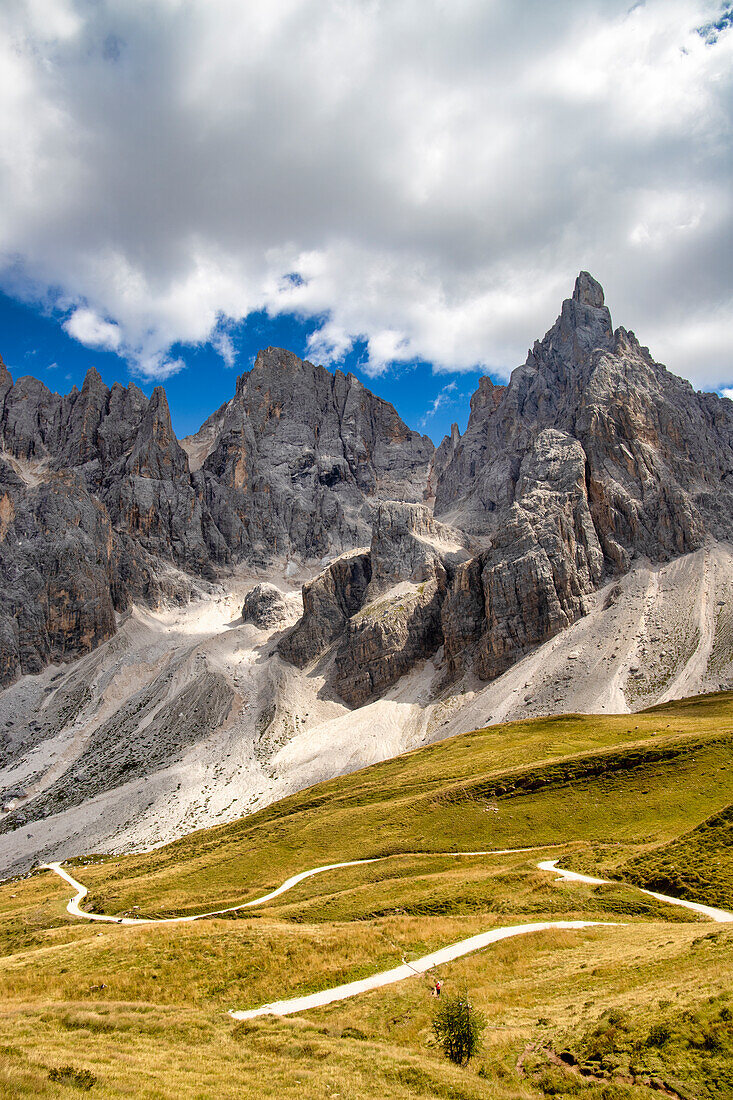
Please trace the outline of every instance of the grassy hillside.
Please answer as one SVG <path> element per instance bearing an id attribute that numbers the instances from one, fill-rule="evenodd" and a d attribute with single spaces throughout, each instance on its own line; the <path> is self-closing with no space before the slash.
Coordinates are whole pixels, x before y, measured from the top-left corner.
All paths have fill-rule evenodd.
<path id="1" fill-rule="evenodd" d="M 642 884 L 659 892 L 685 897 L 704 897 L 710 904 L 729 907 L 733 893 L 733 804 L 711 817 L 691 831 L 673 842 L 631 860 L 621 869 L 625 880 Z"/>
<path id="2" fill-rule="evenodd" d="M 700 703 L 671 706 L 631 716 L 568 716 L 490 727 L 430 746 L 296 794 L 236 823 L 194 833 L 153 853 L 108 860 L 85 869 L 85 878 L 98 911 L 126 911 L 137 905 L 148 915 L 194 912 L 237 904 L 276 886 L 287 876 L 312 865 L 392 853 L 468 850 L 565 843 L 576 840 L 613 842 L 630 854 L 672 840 L 733 802 L 733 694 L 704 697 Z"/>
<path id="3" fill-rule="evenodd" d="M 731 850 L 721 843 L 733 797 L 733 696 L 719 694 L 630 716 L 547 719 L 479 730 L 310 789 L 231 825 L 205 830 L 144 856 L 79 858 L 74 873 L 91 888 L 90 900 L 100 912 L 161 914 L 203 911 L 255 897 L 306 866 L 386 854 L 383 862 L 316 875 L 262 908 L 180 926 L 97 926 L 73 920 L 64 910 L 71 890 L 47 871 L 0 886 L 0 1097 L 89 1095 L 149 1097 L 483 1097 L 507 1100 L 580 1094 L 588 1100 L 629 1100 L 655 1095 L 629 1072 L 677 1082 L 681 1095 L 716 1100 L 728 1096 L 732 1013 L 724 999 L 733 981 L 733 926 L 713 925 L 645 897 L 629 886 L 595 886 L 558 882 L 535 866 L 542 857 L 658 885 L 660 865 L 688 868 L 670 887 L 697 899 L 733 908 Z M 616 921 L 615 927 L 537 933 L 501 943 L 442 968 L 447 991 L 465 987 L 490 1022 L 480 1057 L 463 1071 L 452 1067 L 430 1046 L 432 1002 L 426 978 L 417 978 L 300 1016 L 234 1025 L 225 1009 L 243 1008 L 353 980 L 496 925 L 573 918 Z M 547 1050 L 570 1049 L 594 1076 L 583 1078 L 552 1063 Z M 450 856 L 450 851 L 557 845 L 503 856 Z M 624 1025 L 608 1024 L 611 1009 Z"/>

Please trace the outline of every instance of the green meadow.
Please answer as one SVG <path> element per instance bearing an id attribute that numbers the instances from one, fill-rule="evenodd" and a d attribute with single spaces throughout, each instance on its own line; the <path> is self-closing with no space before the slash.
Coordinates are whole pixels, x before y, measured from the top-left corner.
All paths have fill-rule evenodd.
<path id="1" fill-rule="evenodd" d="M 231 906 L 262 895 L 296 872 L 322 864 L 381 856 L 379 862 L 315 875 L 264 906 L 182 925 L 126 926 L 79 921 L 65 911 L 72 889 L 47 870 L 0 885 L 0 1096 L 198 1097 L 482 1097 L 511 1100 L 548 1096 L 622 1100 L 661 1094 L 720 1100 L 733 1095 L 733 924 L 716 924 L 642 895 L 633 884 L 733 910 L 733 694 L 717 694 L 626 716 L 563 716 L 477 730 L 309 789 L 231 824 L 197 832 L 154 852 L 115 858 L 93 853 L 70 861 L 69 870 L 91 890 L 85 906 L 103 914 L 184 915 Z M 431 1041 L 434 1004 L 425 975 L 297 1016 L 235 1023 L 226 1013 L 362 978 L 494 926 L 571 919 L 614 922 L 608 927 L 536 932 L 504 941 L 440 969 L 446 991 L 466 991 L 488 1022 L 481 1052 L 462 1070 L 445 1061 Z M 559 881 L 536 864 L 545 859 L 622 882 L 599 886 Z M 505 855 L 469 856 L 450 853 L 507 848 L 533 848 Z"/>

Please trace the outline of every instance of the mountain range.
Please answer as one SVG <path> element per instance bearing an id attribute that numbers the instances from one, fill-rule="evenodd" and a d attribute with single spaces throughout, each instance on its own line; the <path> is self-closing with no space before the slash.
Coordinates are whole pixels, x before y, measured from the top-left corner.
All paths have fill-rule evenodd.
<path id="1" fill-rule="evenodd" d="M 81 390 L 60 397 L 31 377 L 14 381 L 0 359 L 0 778 L 0 872 L 102 846 L 120 850 L 159 844 L 201 825 L 230 820 L 302 787 L 453 734 L 502 721 L 570 710 L 625 712 L 686 695 L 733 685 L 733 402 L 693 388 L 656 362 L 631 331 L 613 326 L 600 283 L 582 271 L 555 324 L 502 387 L 482 377 L 464 434 L 455 426 L 437 449 L 354 377 L 303 361 L 284 349 L 267 348 L 237 381 L 235 393 L 192 437 L 176 439 L 162 387 L 148 399 L 135 384 L 108 387 L 90 370 Z"/>

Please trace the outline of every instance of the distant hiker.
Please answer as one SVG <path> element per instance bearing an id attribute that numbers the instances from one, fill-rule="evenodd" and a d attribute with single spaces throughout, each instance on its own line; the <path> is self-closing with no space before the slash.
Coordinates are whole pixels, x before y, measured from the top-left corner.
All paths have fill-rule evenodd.
<path id="1" fill-rule="evenodd" d="M 433 996 L 438 997 L 440 996 L 442 987 L 442 982 L 438 978 L 435 982 L 432 994 Z"/>

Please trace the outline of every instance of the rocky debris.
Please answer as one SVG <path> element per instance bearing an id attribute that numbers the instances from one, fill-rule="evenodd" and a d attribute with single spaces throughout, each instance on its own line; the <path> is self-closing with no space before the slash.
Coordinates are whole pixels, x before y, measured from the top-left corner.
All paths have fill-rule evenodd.
<path id="1" fill-rule="evenodd" d="M 255 585 L 245 597 L 242 609 L 242 622 L 250 622 L 261 629 L 271 629 L 283 624 L 287 617 L 287 607 L 282 592 L 275 586 L 266 582 Z"/>
<path id="2" fill-rule="evenodd" d="M 134 695 L 109 719 L 94 730 L 81 756 L 38 796 L 13 810 L 0 820 L 0 833 L 10 832 L 31 820 L 37 821 L 83 803 L 95 795 L 148 774 L 179 759 L 187 747 L 221 726 L 229 715 L 235 696 L 225 677 L 205 667 L 179 689 L 176 676 L 181 666 L 180 660 L 166 668 L 162 674 Z"/>
<path id="3" fill-rule="evenodd" d="M 342 634 L 350 617 L 360 609 L 364 601 L 371 577 L 370 555 L 368 551 L 356 551 L 337 558 L 321 574 L 303 586 L 303 615 L 292 631 L 279 642 L 278 651 L 286 659 L 301 669 L 316 658 Z"/>

